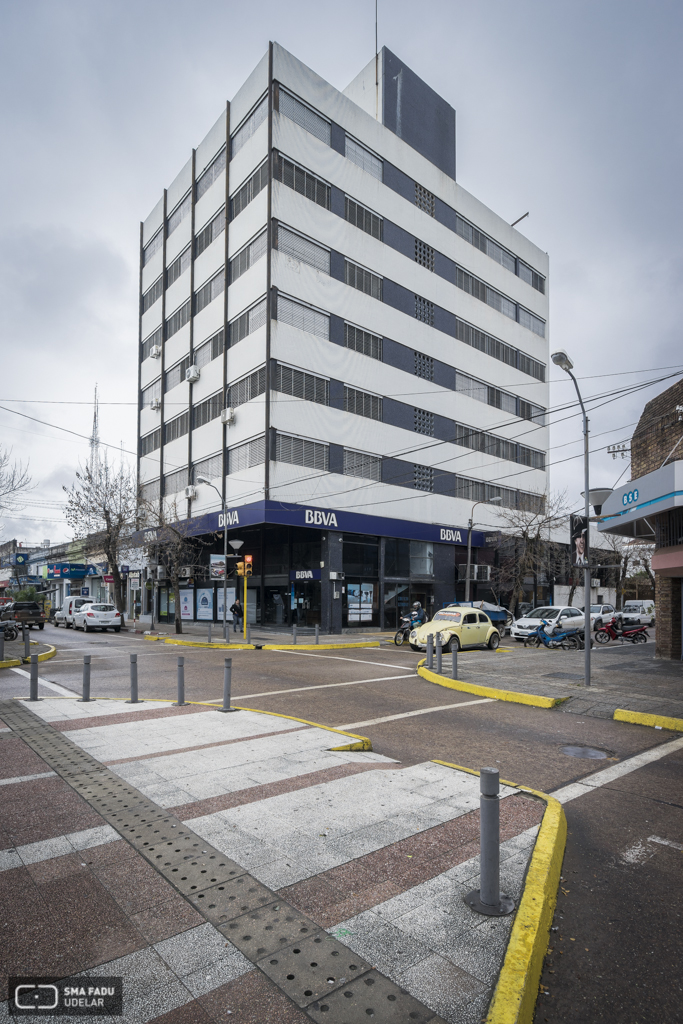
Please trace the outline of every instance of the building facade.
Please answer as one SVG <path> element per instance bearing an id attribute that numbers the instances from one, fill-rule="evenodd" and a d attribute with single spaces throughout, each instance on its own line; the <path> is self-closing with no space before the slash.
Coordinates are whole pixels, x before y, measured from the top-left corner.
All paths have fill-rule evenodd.
<path id="1" fill-rule="evenodd" d="M 222 549 L 223 528 L 253 556 L 254 574 L 249 581 L 249 620 L 263 624 L 320 623 L 325 629 L 394 625 L 413 599 L 433 608 L 462 595 L 468 520 L 478 501 L 472 540 L 476 596 L 488 598 L 486 530 L 497 528 L 495 497 L 504 505 L 539 502 L 546 489 L 548 321 L 548 256 L 456 183 L 454 109 L 386 48 L 340 93 L 277 44 L 273 44 L 142 225 L 140 241 L 139 476 L 145 502 L 161 505 L 202 541 L 205 560 Z M 174 613 L 161 566 L 158 590 L 147 590 L 144 612 L 169 621 Z"/>
<path id="2" fill-rule="evenodd" d="M 683 657 L 682 641 L 683 629 L 683 379 L 646 404 L 631 441 L 631 481 L 614 490 L 602 507 L 603 520 L 599 530 L 653 543 L 652 568 L 655 574 L 656 636 L 657 656 L 677 660 Z"/>

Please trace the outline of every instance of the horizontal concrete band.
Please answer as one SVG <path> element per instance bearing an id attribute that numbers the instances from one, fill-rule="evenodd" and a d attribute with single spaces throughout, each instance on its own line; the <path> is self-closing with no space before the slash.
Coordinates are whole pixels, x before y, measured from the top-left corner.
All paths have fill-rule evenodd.
<path id="1" fill-rule="evenodd" d="M 428 681 L 448 688 L 475 694 L 493 699 L 500 700 L 544 708 L 552 708 L 568 700 L 569 696 L 556 698 L 507 690 L 479 685 L 451 679 L 425 668 L 425 658 L 418 665 L 417 671 L 420 676 Z"/>
<path id="2" fill-rule="evenodd" d="M 623 709 L 615 709 L 613 717 L 614 720 L 675 731 L 683 731 L 683 719 L 653 714 L 636 712 Z"/>

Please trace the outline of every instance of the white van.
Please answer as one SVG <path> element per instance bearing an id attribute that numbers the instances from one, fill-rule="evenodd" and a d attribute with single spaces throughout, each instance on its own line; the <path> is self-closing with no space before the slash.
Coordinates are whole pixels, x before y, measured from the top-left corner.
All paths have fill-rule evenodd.
<path id="1" fill-rule="evenodd" d="M 67 628 L 73 628 L 74 624 L 74 617 L 77 611 L 85 604 L 93 603 L 94 598 L 77 596 L 66 597 L 62 608 L 55 613 L 54 620 L 55 627 L 62 624 Z"/>
<path id="2" fill-rule="evenodd" d="M 620 615 L 621 619 L 624 626 L 642 625 L 655 626 L 655 603 L 651 600 L 629 600 L 625 603 Z"/>

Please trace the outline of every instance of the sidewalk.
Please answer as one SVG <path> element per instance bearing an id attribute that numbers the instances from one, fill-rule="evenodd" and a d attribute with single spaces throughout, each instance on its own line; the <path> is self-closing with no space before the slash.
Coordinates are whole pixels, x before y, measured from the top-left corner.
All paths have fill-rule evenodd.
<path id="1" fill-rule="evenodd" d="M 0 808 L 0 898 L 7 913 L 1 961 L 7 974 L 124 977 L 124 1016 L 112 1020 L 177 1024 L 232 1021 L 236 1024 L 294 1024 L 364 1020 L 475 1024 L 485 1015 L 502 963 L 513 919 L 480 917 L 463 902 L 463 895 L 478 886 L 478 778 L 429 761 L 409 767 L 374 753 L 329 749 L 344 744 L 344 737 L 315 726 L 256 712 L 224 714 L 205 706 L 142 705 L 49 699 L 36 703 L 0 701 Z M 518 899 L 545 805 L 508 787 L 501 793 L 501 889 Z"/>

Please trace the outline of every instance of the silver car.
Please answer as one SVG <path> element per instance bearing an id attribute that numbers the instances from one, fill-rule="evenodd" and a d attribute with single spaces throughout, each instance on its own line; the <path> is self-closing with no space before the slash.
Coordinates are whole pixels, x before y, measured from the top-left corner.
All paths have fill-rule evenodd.
<path id="1" fill-rule="evenodd" d="M 79 609 L 74 617 L 74 628 L 83 629 L 86 633 L 99 628 L 104 632 L 110 627 L 114 632 L 121 632 L 121 616 L 113 604 L 100 604 L 90 603 Z"/>

